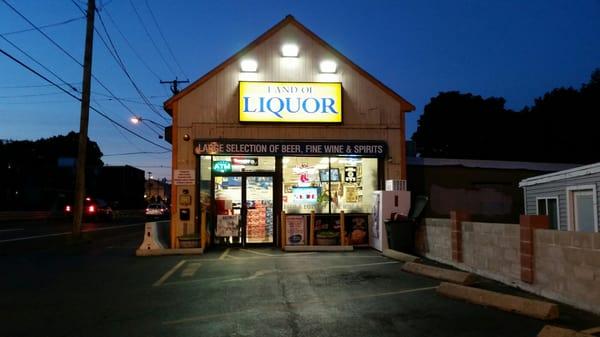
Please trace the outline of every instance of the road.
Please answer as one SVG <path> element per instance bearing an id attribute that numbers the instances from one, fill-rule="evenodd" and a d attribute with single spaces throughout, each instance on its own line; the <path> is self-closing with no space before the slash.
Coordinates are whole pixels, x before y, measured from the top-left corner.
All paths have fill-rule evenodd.
<path id="1" fill-rule="evenodd" d="M 544 325 L 542 321 L 442 297 L 435 292 L 438 281 L 400 271 L 402 263 L 384 257 L 370 249 L 341 253 L 285 253 L 269 248 L 227 249 L 213 249 L 200 256 L 135 257 L 134 252 L 142 240 L 143 228 L 130 227 L 126 230 L 110 231 L 111 235 L 91 236 L 83 242 L 46 250 L 5 254 L 0 257 L 2 272 L 0 279 L 0 336 L 287 336 L 536 336 Z M 561 305 L 561 318 L 553 324 L 580 330 L 600 325 L 600 317 Z M 491 281 L 482 280 L 478 286 L 513 293 L 519 292 Z"/>

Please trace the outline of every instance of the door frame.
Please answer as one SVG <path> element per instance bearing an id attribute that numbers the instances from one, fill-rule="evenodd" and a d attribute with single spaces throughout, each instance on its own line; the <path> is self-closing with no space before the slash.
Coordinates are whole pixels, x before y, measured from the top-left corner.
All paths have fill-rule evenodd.
<path id="1" fill-rule="evenodd" d="M 211 179 L 211 189 L 213 201 L 212 204 L 214 208 L 212 214 L 212 220 L 215 225 L 215 227 L 210 235 L 215 239 L 214 232 L 216 226 L 217 220 L 215 186 L 215 177 L 241 177 L 241 199 L 240 222 L 242 230 L 240 243 L 232 244 L 218 244 L 219 246 L 234 247 L 245 247 L 246 245 L 257 246 L 276 246 L 277 242 L 276 207 L 277 200 L 276 195 L 276 172 L 226 172 L 228 173 L 213 172 Z M 248 177 L 271 177 L 273 182 L 272 192 L 273 208 L 273 242 L 269 243 L 247 243 L 246 240 L 247 214 L 247 194 L 246 190 Z"/>

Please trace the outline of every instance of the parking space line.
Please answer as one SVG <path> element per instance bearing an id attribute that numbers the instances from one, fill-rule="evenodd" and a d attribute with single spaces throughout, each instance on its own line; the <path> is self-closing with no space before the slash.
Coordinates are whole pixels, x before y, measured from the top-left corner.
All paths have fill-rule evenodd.
<path id="1" fill-rule="evenodd" d="M 289 306 L 298 307 L 322 303 L 326 303 L 329 304 L 368 298 L 387 296 L 395 296 L 399 295 L 432 290 L 437 288 L 437 286 L 429 287 L 406 289 L 389 292 L 367 294 L 360 296 L 347 297 L 329 298 L 317 298 L 309 301 L 292 303 L 282 305 L 280 304 L 260 306 L 261 311 L 270 308 L 274 310 L 281 308 L 282 309 L 288 309 Z M 174 325 L 206 320 L 222 318 L 227 319 L 231 319 L 231 316 L 257 310 L 257 307 L 253 307 L 248 309 L 215 314 L 201 315 L 184 318 L 176 320 L 162 322 L 163 325 Z"/>
<path id="2" fill-rule="evenodd" d="M 219 258 L 219 260 L 221 260 L 225 259 L 225 256 L 226 258 L 230 250 L 230 248 L 227 248 L 221 255 Z"/>
<path id="3" fill-rule="evenodd" d="M 157 287 L 160 286 L 184 264 L 186 263 L 186 260 L 183 260 L 179 262 L 179 263 L 166 273 L 157 281 L 153 284 L 153 287 Z"/>
<path id="4" fill-rule="evenodd" d="M 271 254 L 263 253 L 247 249 L 241 248 L 238 250 L 242 251 L 258 255 L 265 256 L 273 257 L 276 255 Z"/>
<path id="5" fill-rule="evenodd" d="M 197 262 L 190 262 L 182 272 L 181 275 L 183 277 L 192 277 L 200 267 L 201 265 L 201 263 Z"/>
<path id="6" fill-rule="evenodd" d="M 14 228 L 10 229 L 4 229 L 0 230 L 0 232 L 6 232 L 21 231 L 25 229 L 23 228 Z"/>

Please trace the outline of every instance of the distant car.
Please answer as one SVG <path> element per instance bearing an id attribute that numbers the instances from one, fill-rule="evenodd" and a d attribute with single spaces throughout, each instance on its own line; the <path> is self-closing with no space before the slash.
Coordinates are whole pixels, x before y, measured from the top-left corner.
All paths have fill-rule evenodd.
<path id="1" fill-rule="evenodd" d="M 83 214 L 84 220 L 104 220 L 109 221 L 113 220 L 113 211 L 106 201 L 101 199 L 97 199 L 90 197 L 86 197 L 84 201 L 84 205 Z M 64 213 L 68 216 L 73 216 L 74 206 L 70 204 L 66 204 L 64 209 Z"/>
<path id="2" fill-rule="evenodd" d="M 157 203 L 152 203 L 147 206 L 145 210 L 145 214 L 147 218 L 165 218 L 169 216 L 169 210 L 167 206 L 163 204 Z"/>

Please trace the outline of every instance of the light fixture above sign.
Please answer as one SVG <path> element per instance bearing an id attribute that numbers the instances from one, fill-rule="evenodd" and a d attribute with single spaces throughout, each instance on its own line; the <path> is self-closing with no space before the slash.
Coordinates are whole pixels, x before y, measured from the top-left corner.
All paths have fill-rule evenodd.
<path id="1" fill-rule="evenodd" d="M 252 59 L 243 59 L 240 64 L 242 73 L 243 72 L 256 72 L 258 66 L 257 61 L 256 61 Z"/>
<path id="2" fill-rule="evenodd" d="M 281 52 L 283 57 L 298 57 L 299 53 L 299 49 L 298 45 L 291 43 L 286 43 L 288 44 L 284 44 L 281 48 Z"/>
<path id="3" fill-rule="evenodd" d="M 335 61 L 329 60 L 325 60 L 321 62 L 319 66 L 320 68 L 320 72 L 323 73 L 336 73 L 337 69 L 337 64 Z"/>

